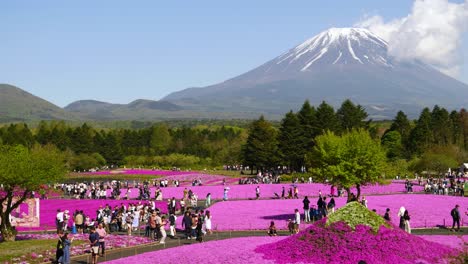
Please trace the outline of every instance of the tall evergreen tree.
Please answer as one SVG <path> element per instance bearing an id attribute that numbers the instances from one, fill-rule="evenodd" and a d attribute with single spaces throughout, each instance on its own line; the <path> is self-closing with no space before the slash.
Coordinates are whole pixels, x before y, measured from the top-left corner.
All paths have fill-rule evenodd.
<path id="1" fill-rule="evenodd" d="M 339 132 L 340 128 L 339 120 L 338 119 L 332 106 L 323 101 L 318 107 L 316 112 L 317 128 L 319 132 L 319 134 L 323 134 L 325 131 L 338 132 Z"/>
<path id="2" fill-rule="evenodd" d="M 277 134 L 271 123 L 265 120 L 262 115 L 260 118 L 252 123 L 250 128 L 248 137 L 246 142 L 242 149 L 243 161 L 245 165 L 249 165 L 253 171 L 254 166 L 258 170 L 262 170 L 269 169 L 276 165 L 277 161 Z"/>
<path id="3" fill-rule="evenodd" d="M 451 140 L 451 135 L 452 125 L 450 117 L 448 111 L 444 108 L 440 108 L 437 104 L 433 109 L 431 115 L 431 128 L 433 135 L 433 143 L 437 145 L 448 145 Z"/>
<path id="4" fill-rule="evenodd" d="M 417 154 L 421 153 L 429 147 L 433 141 L 432 139 L 431 122 L 431 113 L 429 108 L 424 108 L 422 111 L 414 129 L 411 131 L 409 139 L 409 146 L 411 153 Z"/>
<path id="5" fill-rule="evenodd" d="M 291 111 L 286 114 L 281 123 L 278 138 L 278 146 L 279 152 L 281 156 L 281 161 L 286 165 L 293 170 L 298 171 L 304 165 L 304 161 L 305 153 L 302 147 L 303 143 L 303 139 L 301 137 L 301 126 L 298 116 Z"/>
<path id="6" fill-rule="evenodd" d="M 458 112 L 454 110 L 450 114 L 450 118 L 452 126 L 451 139 L 451 140 L 450 144 L 459 145 L 463 144 L 462 141 L 462 133 L 463 133 L 462 129 L 462 125 L 460 116 L 459 112 Z"/>
<path id="7" fill-rule="evenodd" d="M 398 112 L 390 127 L 389 131 L 397 131 L 400 135 L 403 143 L 405 144 L 407 141 L 411 132 L 411 122 L 403 111 L 398 111 Z"/>
<path id="8" fill-rule="evenodd" d="M 340 124 L 341 131 L 348 131 L 354 128 L 359 128 L 366 127 L 367 123 L 365 119 L 369 116 L 361 105 L 355 105 L 351 100 L 347 99 L 341 104 L 343 105 L 338 109 L 336 114 Z"/>

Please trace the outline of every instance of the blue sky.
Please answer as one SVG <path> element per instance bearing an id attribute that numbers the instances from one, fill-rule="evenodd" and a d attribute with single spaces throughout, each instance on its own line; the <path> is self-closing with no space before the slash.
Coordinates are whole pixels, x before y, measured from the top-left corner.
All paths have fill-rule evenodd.
<path id="1" fill-rule="evenodd" d="M 76 100 L 92 99 L 116 103 L 125 103 L 141 98 L 158 100 L 171 92 L 190 87 L 210 85 L 243 73 L 277 56 L 305 40 L 330 27 L 349 27 L 367 15 L 380 15 L 387 19 L 403 17 L 411 11 L 412 0 L 388 0 L 273 1 L 256 0 L 218 1 L 26 1 L 0 1 L 0 83 L 7 83 L 15 85 L 60 106 L 64 106 Z M 468 39 L 465 35 L 464 47 L 464 64 L 460 79 L 468 83 L 468 69 L 466 62 L 468 58 Z"/>

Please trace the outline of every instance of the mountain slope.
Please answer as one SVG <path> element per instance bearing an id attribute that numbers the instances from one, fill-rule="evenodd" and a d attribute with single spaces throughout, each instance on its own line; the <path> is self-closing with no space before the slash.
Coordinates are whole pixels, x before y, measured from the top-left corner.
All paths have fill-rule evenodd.
<path id="1" fill-rule="evenodd" d="M 31 94 L 14 86 L 6 84 L 0 84 L 0 122 L 26 121 L 37 120 L 74 120 L 75 116 L 65 111 L 59 107 L 49 102 Z"/>
<path id="2" fill-rule="evenodd" d="M 464 106 L 468 103 L 468 85 L 443 74 L 428 65 L 418 62 L 400 62 L 387 55 L 388 46 L 385 41 L 366 29 L 352 28 L 332 28 L 319 34 L 272 60 L 246 73 L 218 84 L 202 88 L 191 88 L 170 94 L 163 99 L 193 110 L 204 111 L 256 111 L 268 114 L 280 114 L 292 109 L 296 109 L 301 106 L 305 99 L 309 99 L 312 103 L 317 104 L 324 100 L 338 107 L 344 99 L 349 98 L 365 107 L 373 118 L 393 118 L 397 110 L 403 110 L 413 117 L 417 116 L 423 107 L 438 104 L 452 109 Z"/>
<path id="3" fill-rule="evenodd" d="M 156 101 L 140 99 L 127 104 L 114 104 L 92 100 L 83 100 L 74 102 L 65 107 L 64 109 L 84 119 L 101 120 L 155 120 L 167 118 L 180 114 L 179 112 L 183 109 L 177 105 L 166 101 Z"/>

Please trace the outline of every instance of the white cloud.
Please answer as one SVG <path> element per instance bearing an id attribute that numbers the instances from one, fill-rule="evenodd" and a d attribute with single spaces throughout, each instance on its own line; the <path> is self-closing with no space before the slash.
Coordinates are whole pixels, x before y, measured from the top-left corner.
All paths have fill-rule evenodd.
<path id="1" fill-rule="evenodd" d="M 461 40 L 463 33 L 468 30 L 468 0 L 463 3 L 452 3 L 447 0 L 416 0 L 413 5 L 412 11 L 408 16 L 387 22 L 380 16 L 376 16 L 366 17 L 355 26 L 367 28 L 387 41 L 389 45 L 388 54 L 400 60 L 411 60 L 416 59 L 430 64 L 447 74 L 454 76 L 458 75 L 462 63 L 461 48 Z"/>

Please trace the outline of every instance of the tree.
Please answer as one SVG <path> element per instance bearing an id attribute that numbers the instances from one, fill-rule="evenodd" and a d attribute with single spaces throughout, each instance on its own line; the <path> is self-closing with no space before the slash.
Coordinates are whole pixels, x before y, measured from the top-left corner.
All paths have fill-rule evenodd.
<path id="1" fill-rule="evenodd" d="M 381 182 L 381 177 L 385 169 L 385 151 L 381 148 L 380 143 L 372 139 L 367 130 L 359 129 L 345 133 L 341 136 L 337 136 L 332 132 L 328 132 L 316 138 L 316 145 L 313 150 L 311 157 L 311 161 L 315 168 L 313 172 L 319 178 L 328 179 L 329 183 L 342 186 L 348 194 L 348 200 L 350 197 L 350 188 L 355 186 L 357 190 L 357 198 L 359 199 L 361 190 L 361 186 Z"/>
<path id="2" fill-rule="evenodd" d="M 328 130 L 329 131 L 335 132 L 339 132 L 340 128 L 339 120 L 338 119 L 332 106 L 323 101 L 319 106 L 316 111 L 316 118 L 318 134 L 321 134 Z"/>
<path id="3" fill-rule="evenodd" d="M 432 142 L 431 119 L 431 113 L 428 108 L 424 108 L 420 115 L 415 128 L 411 131 L 408 144 L 410 149 L 412 153 L 420 154 L 425 150 L 429 148 Z"/>
<path id="4" fill-rule="evenodd" d="M 159 124 L 153 127 L 152 126 L 152 131 L 150 143 L 151 148 L 155 151 L 156 154 L 165 154 L 169 148 L 171 144 L 172 139 L 170 134 L 169 129 L 166 124 L 162 123 L 164 124 Z"/>
<path id="5" fill-rule="evenodd" d="M 448 112 L 445 108 L 441 108 L 436 105 L 433 109 L 431 116 L 431 128 L 433 135 L 433 143 L 437 145 L 448 145 L 451 141 L 452 123 Z"/>
<path id="6" fill-rule="evenodd" d="M 280 131 L 278 137 L 278 147 L 282 162 L 292 169 L 298 171 L 300 170 L 304 163 L 304 157 L 305 153 L 302 147 L 303 141 L 301 135 L 300 123 L 297 115 L 291 111 L 286 114 L 281 123 Z"/>
<path id="7" fill-rule="evenodd" d="M 0 146 L 0 182 L 4 185 L 0 192 L 0 219 L 1 217 L 0 229 L 4 241 L 15 241 L 16 229 L 10 225 L 10 213 L 28 198 L 32 196 L 32 191 L 38 191 L 43 184 L 49 184 L 58 182 L 62 179 L 66 172 L 63 157 L 55 147 L 51 146 L 35 146 L 30 150 L 22 145 L 13 146 Z"/>
<path id="8" fill-rule="evenodd" d="M 354 128 L 361 128 L 367 126 L 367 122 L 363 121 L 369 116 L 361 105 L 355 105 L 351 100 L 347 99 L 342 104 L 340 108 L 338 109 L 336 114 L 340 124 L 341 131 L 348 131 Z"/>
<path id="9" fill-rule="evenodd" d="M 387 157 L 390 159 L 394 159 L 402 156 L 403 148 L 402 142 L 402 138 L 399 132 L 397 131 L 391 131 L 389 132 L 384 134 L 384 135 L 381 140 L 381 143 L 383 147 L 387 150 Z"/>
<path id="10" fill-rule="evenodd" d="M 267 121 L 266 121 L 262 115 L 259 119 L 253 122 L 250 128 L 248 137 L 247 142 L 243 145 L 242 150 L 243 160 L 245 165 L 249 165 L 252 170 L 256 166 L 257 171 L 272 167 L 272 166 L 276 165 L 277 159 L 277 144 L 276 131 L 271 124 Z"/>
<path id="11" fill-rule="evenodd" d="M 408 118 L 404 112 L 399 110 L 390 128 L 387 132 L 392 131 L 396 131 L 401 135 L 402 143 L 406 144 L 408 139 L 411 132 L 411 124 Z"/>

